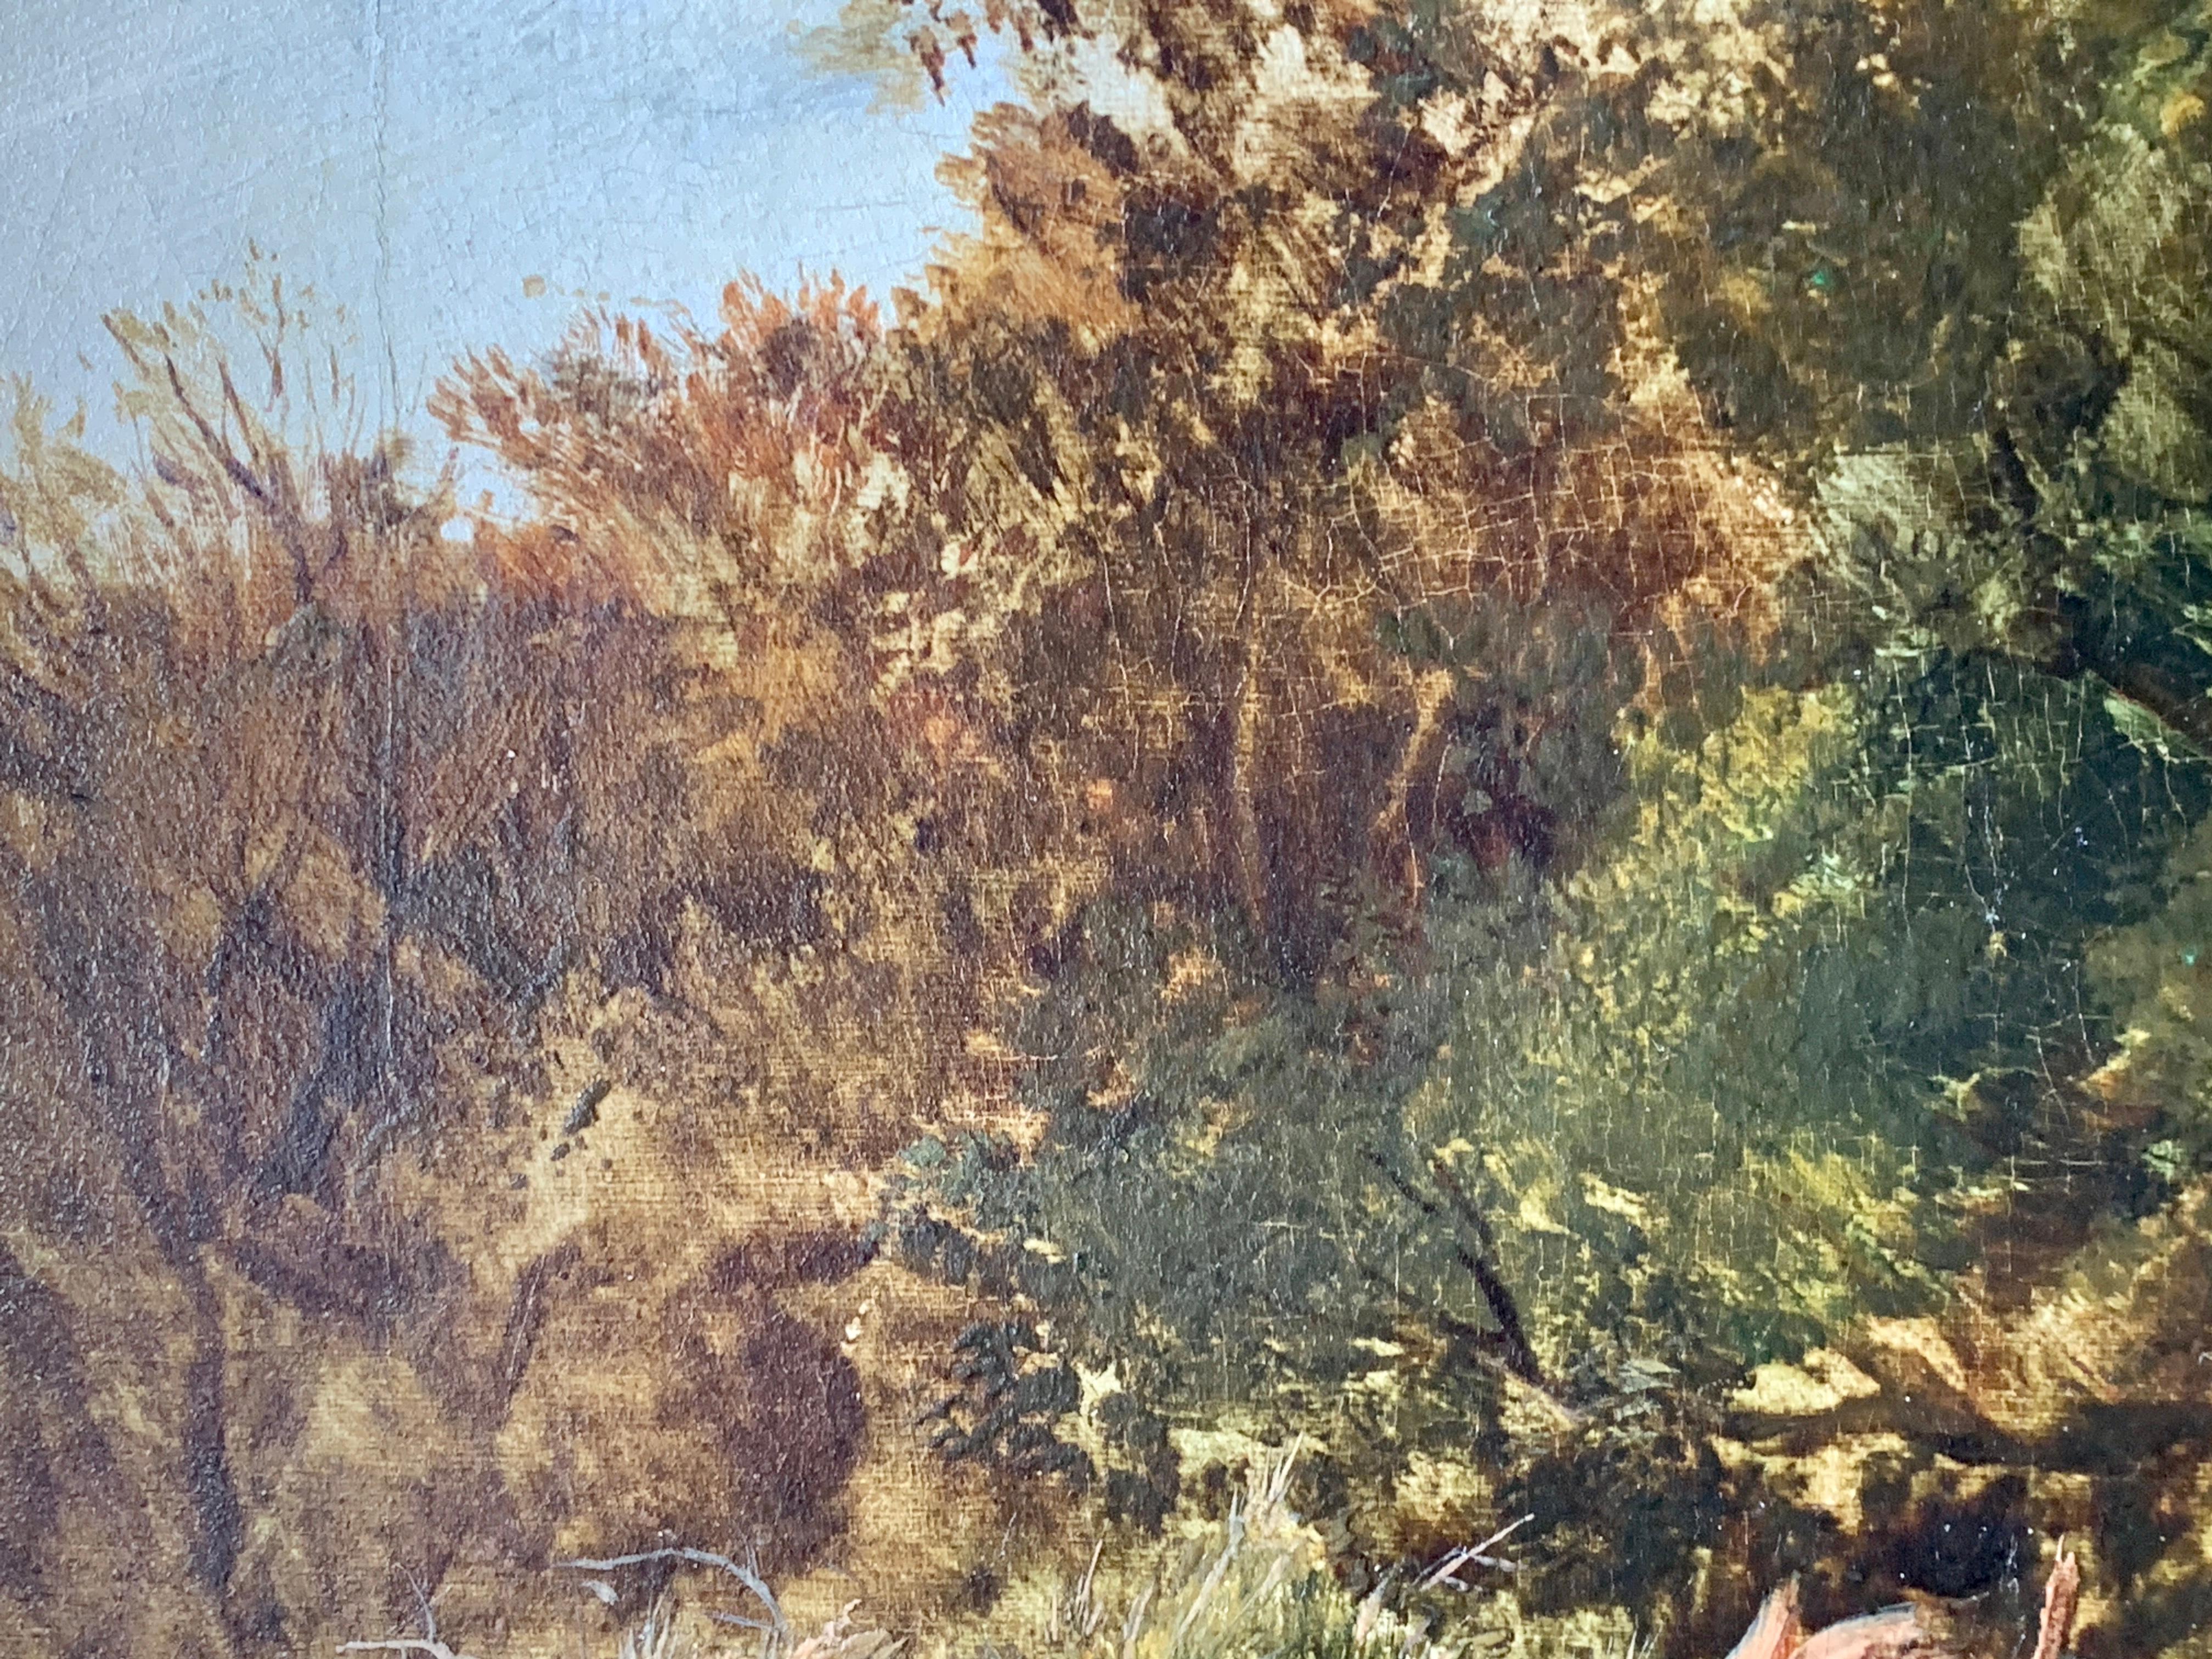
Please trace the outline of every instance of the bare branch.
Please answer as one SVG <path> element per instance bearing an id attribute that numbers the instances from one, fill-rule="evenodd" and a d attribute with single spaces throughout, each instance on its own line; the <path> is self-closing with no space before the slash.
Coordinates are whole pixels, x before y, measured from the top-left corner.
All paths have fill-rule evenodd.
<path id="1" fill-rule="evenodd" d="M 472 1659 L 465 1653 L 457 1654 L 439 1637 L 432 1600 L 422 1582 L 410 1571 L 404 1575 L 417 1602 L 419 1615 L 426 1631 L 424 1637 L 349 1641 L 338 1645 L 339 1653 L 380 1651 L 399 1653 L 421 1653 L 431 1659 Z"/>
<path id="2" fill-rule="evenodd" d="M 1419 1583 L 1417 1588 L 1426 1590 L 1446 1583 L 1462 1589 L 1466 1588 L 1454 1576 L 1461 1567 L 1472 1562 L 1511 1573 L 1519 1571 L 1518 1563 L 1491 1556 L 1486 1553 L 1521 1528 L 1535 1519 L 1534 1513 L 1525 1514 L 1477 1544 L 1460 1547 L 1448 1553 Z"/>
<path id="3" fill-rule="evenodd" d="M 687 1547 L 672 1547 L 608 1559 L 579 1559 L 556 1564 L 562 1568 L 604 1573 L 658 1561 L 675 1561 L 720 1570 L 736 1579 L 769 1613 L 770 1622 L 763 1623 L 729 1614 L 712 1614 L 718 1620 L 769 1631 L 781 1637 L 788 1634 L 789 1626 L 774 1594 L 758 1573 L 756 1563 L 744 1565 L 728 1557 Z"/>
<path id="4" fill-rule="evenodd" d="M 265 486 L 241 460 L 192 402 L 173 357 L 163 357 L 171 391 L 179 405 L 199 434 L 212 457 L 218 461 L 230 477 L 264 507 L 274 510 L 275 503 Z"/>
<path id="5" fill-rule="evenodd" d="M 1476 1236 L 1473 1247 L 1455 1231 L 1449 1246 L 1454 1258 L 1473 1278 L 1498 1328 L 1497 1336 L 1502 1363 L 1514 1376 L 1550 1398 L 1549 1389 L 1528 1339 L 1514 1297 L 1496 1267 L 1492 1254 L 1494 1243 L 1486 1222 L 1449 1171 L 1438 1164 L 1431 1172 L 1440 1189 L 1451 1200 L 1453 1210 Z M 1447 1218 L 1442 1207 L 1420 1194 L 1379 1152 L 1369 1151 L 1368 1159 L 1394 1189 L 1427 1219 L 1441 1222 Z"/>

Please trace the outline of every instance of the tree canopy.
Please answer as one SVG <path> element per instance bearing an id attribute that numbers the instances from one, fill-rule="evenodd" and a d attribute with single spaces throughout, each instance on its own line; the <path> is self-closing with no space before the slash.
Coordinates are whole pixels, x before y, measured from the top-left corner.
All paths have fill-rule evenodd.
<path id="1" fill-rule="evenodd" d="M 0 1630 L 58 1651 L 271 1654 L 437 1616 L 532 1652 L 568 1627 L 544 1566 L 684 1547 L 744 1557 L 826 1621 L 860 1574 L 889 1616 L 997 1641 L 1094 1525 L 1127 1550 L 1223 1504 L 1234 1449 L 1293 1442 L 1330 1573 L 1397 1618 L 1443 1616 L 1424 1563 L 1509 1512 L 1537 1515 L 1525 1580 L 1465 1616 L 1548 1652 L 1602 1615 L 1701 1651 L 1790 1571 L 1825 1619 L 1875 1580 L 2009 1613 L 2031 1531 L 2089 1540 L 2093 1652 L 2176 1652 L 2205 1593 L 2191 1505 L 2212 1425 L 2181 1356 L 2200 1326 L 2208 1062 L 2197 1034 L 2212 644 L 2206 637 L 2208 26 L 2202 5 L 1457 3 L 1457 0 L 854 0 L 814 53 L 923 97 L 996 51 L 1020 88 L 945 167 L 973 213 L 913 293 L 732 284 L 711 327 L 591 314 L 543 362 L 485 349 L 455 365 L 430 409 L 527 491 L 519 519 L 465 511 L 396 438 L 360 445 L 281 285 L 112 326 L 147 462 L 117 471 L 24 392 L 0 489 L 0 1355 L 17 1408 L 0 1442 L 0 1512 L 33 1522 L 0 1568 Z M 1924 1560 L 1915 1539 L 1955 1525 L 1983 1542 Z M 2094 1339 L 2102 1376 L 2045 1361 Z"/>

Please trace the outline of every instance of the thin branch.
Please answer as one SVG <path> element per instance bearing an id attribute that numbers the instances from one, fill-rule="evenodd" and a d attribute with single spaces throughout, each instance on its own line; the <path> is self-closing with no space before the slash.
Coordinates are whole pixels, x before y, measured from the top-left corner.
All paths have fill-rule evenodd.
<path id="1" fill-rule="evenodd" d="M 1489 1556 L 1487 1552 L 1536 1517 L 1533 1513 L 1525 1514 L 1477 1544 L 1460 1547 L 1448 1553 L 1419 1583 L 1417 1589 L 1428 1589 L 1446 1583 L 1465 1589 L 1453 1576 L 1462 1566 L 1471 1562 L 1511 1572 L 1519 1571 L 1518 1563 Z"/>
<path id="2" fill-rule="evenodd" d="M 425 1636 L 432 1641 L 437 1641 L 439 1635 L 433 1601 L 423 1583 L 410 1570 L 405 1575 L 416 1601 Z"/>
<path id="3" fill-rule="evenodd" d="M 231 478 L 265 507 L 273 511 L 276 504 L 260 480 L 240 460 L 228 442 L 221 437 L 192 402 L 173 358 L 164 356 L 169 386 L 177 403 L 200 435 L 210 452 Z"/>
<path id="4" fill-rule="evenodd" d="M 1504 1364 L 1520 1380 L 1548 1395 L 1548 1386 L 1527 1335 L 1516 1301 L 1489 1255 L 1494 1243 L 1488 1227 L 1454 1178 L 1439 1166 L 1431 1172 L 1462 1218 L 1471 1218 L 1480 1248 L 1473 1248 L 1455 1235 L 1449 1244 L 1454 1258 L 1473 1278 L 1498 1328 L 1498 1335 Z M 1368 1158 L 1394 1188 L 1430 1220 L 1444 1221 L 1443 1209 L 1419 1193 L 1379 1152 L 1369 1151 Z"/>
<path id="5" fill-rule="evenodd" d="M 1483 1362 L 1502 1368 L 1502 1361 L 1497 1352 L 1502 1342 L 1501 1333 L 1475 1326 L 1443 1310 L 1430 1306 L 1367 1264 L 1355 1260 L 1353 1266 L 1364 1279 L 1392 1297 L 1406 1311 L 1431 1323 L 1451 1341 L 1473 1351 Z"/>
<path id="6" fill-rule="evenodd" d="M 718 1619 L 785 1635 L 789 1627 L 778 1601 L 753 1565 L 741 1565 L 730 1558 L 687 1547 L 671 1547 L 638 1553 L 607 1559 L 579 1559 L 556 1564 L 562 1568 L 605 1573 L 657 1561 L 677 1561 L 718 1569 L 730 1575 L 765 1607 L 772 1622 L 765 1625 L 732 1615 L 715 1614 Z"/>
<path id="7" fill-rule="evenodd" d="M 1507 1362 L 1522 1379 L 1540 1389 L 1546 1387 L 1543 1373 L 1527 1336 L 1516 1299 L 1494 1266 L 1495 1240 L 1487 1223 L 1448 1169 L 1440 1164 L 1432 1166 L 1431 1176 L 1450 1200 L 1456 1212 L 1474 1228 L 1482 1248 L 1477 1252 L 1460 1251 L 1461 1259 L 1468 1264 L 1505 1340 Z"/>
<path id="8" fill-rule="evenodd" d="M 471 1659 L 466 1653 L 457 1654 L 439 1638 L 432 1598 L 426 1591 L 423 1583 L 410 1571 L 404 1575 L 417 1602 L 419 1615 L 425 1630 L 424 1638 L 349 1641 L 338 1645 L 339 1653 L 376 1651 L 425 1654 L 431 1659 Z"/>
<path id="9" fill-rule="evenodd" d="M 1468 1195 L 1449 1165 L 1439 1158 L 1432 1158 L 1430 1166 L 1431 1177 L 1461 1218 L 1474 1231 L 1485 1253 L 1494 1256 L 1497 1248 L 1496 1238 L 1486 1216 Z"/>

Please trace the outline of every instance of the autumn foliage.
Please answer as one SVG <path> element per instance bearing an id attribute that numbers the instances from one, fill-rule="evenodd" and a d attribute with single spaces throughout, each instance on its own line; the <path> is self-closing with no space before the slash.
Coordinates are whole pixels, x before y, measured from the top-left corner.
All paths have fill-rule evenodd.
<path id="1" fill-rule="evenodd" d="M 1438 872 L 1530 889 L 1573 879 L 1623 799 L 1615 732 L 1710 720 L 1707 747 L 1837 748 L 1831 702 L 1737 697 L 1762 675 L 1810 684 L 1881 653 L 1831 646 L 1858 602 L 1821 573 L 1815 427 L 1856 388 L 1962 442 L 1960 385 L 2020 373 L 1878 224 L 1880 313 L 1848 325 L 1698 223 L 1770 219 L 1842 185 L 1790 180 L 1808 120 L 1781 74 L 1892 27 L 1870 7 L 1802 23 L 1600 8 L 1540 31 L 1517 9 L 994 0 L 977 15 L 936 4 L 854 4 L 830 54 L 941 80 L 991 41 L 1017 55 L 1030 96 L 988 113 L 947 173 L 974 217 L 890 312 L 833 278 L 786 295 L 736 282 L 712 327 L 591 314 L 543 362 L 486 349 L 453 366 L 430 413 L 527 492 L 519 520 L 467 510 L 396 441 L 345 442 L 339 385 L 309 374 L 281 290 L 113 327 L 147 462 L 118 474 L 24 394 L 0 491 L 0 1361 L 11 1404 L 0 1438 L 0 1641 L 26 1651 L 270 1655 L 404 1626 L 421 1591 L 518 1654 L 568 1626 L 541 1578 L 563 1556 L 750 1546 L 803 1614 L 834 1615 L 856 1573 L 901 1617 L 988 1607 L 988 1552 L 1043 1551 L 1091 1493 L 932 1455 L 951 1352 L 1019 1302 L 1018 1276 L 944 1226 L 961 1270 L 924 1273 L 887 1244 L 890 1180 L 963 1147 L 1018 1164 L 1052 1131 L 1034 1079 L 1079 1073 L 1102 1121 L 1133 1096 L 1113 1019 L 1079 990 L 1113 916 L 1186 942 L 1142 988 L 1164 1030 L 1200 1005 L 1231 1025 L 1268 995 L 1333 1011 L 1429 969 Z M 1990 7 L 1894 28 L 1899 65 L 1972 77 L 1953 36 L 2033 54 Z M 1665 807 L 1716 847 L 1715 937 L 1761 881 L 1711 783 Z M 2051 562 L 2006 620 L 2068 616 L 2078 571 Z M 2050 627 L 1975 645 L 2079 677 Z M 2033 94 L 1992 71 L 1977 120 L 2026 126 Z M 1081 1054 L 1021 1048 L 1050 998 Z M 1618 1006 L 1610 964 L 1582 963 L 1583 1000 Z M 1644 746 L 1652 777 L 1695 779 L 1699 763 Z M 1856 329 L 1881 333 L 1888 368 L 1860 374 Z M 1610 916 L 1622 962 L 1663 947 Z M 1869 104 L 1869 148 L 1911 117 Z M 1347 1014 L 1343 1066 L 1374 1059 Z M 1807 792 L 1772 814 L 1826 823 Z"/>

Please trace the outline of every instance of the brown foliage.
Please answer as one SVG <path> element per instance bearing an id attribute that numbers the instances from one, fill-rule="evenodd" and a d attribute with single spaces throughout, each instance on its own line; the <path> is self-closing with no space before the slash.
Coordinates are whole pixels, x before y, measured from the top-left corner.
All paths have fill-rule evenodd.
<path id="1" fill-rule="evenodd" d="M 896 793 L 935 769 L 847 705 L 867 659 L 817 618 L 785 629 L 763 572 L 746 572 L 752 614 L 710 623 L 645 609 L 653 542 L 580 541 L 562 524 L 449 541 L 441 499 L 408 500 L 386 462 L 299 455 L 257 420 L 226 371 L 208 392 L 179 367 L 180 341 L 133 333 L 160 471 L 139 499 L 67 451 L 8 485 L 13 522 L 50 535 L 7 580 L 6 1103 L 14 1158 L 5 1194 L 23 1328 L 41 1340 L 9 1351 L 25 1414 L 5 1460 L 15 1513 L 42 1519 L 19 1576 L 32 1630 L 191 1650 L 258 1647 L 404 1602 L 401 1567 L 434 1581 L 460 1553 L 525 1566 L 554 1543 L 649 1543 L 659 1528 L 772 1528 L 780 1568 L 803 1565 L 827 1537 L 866 1431 L 850 1363 L 779 1298 L 790 1276 L 771 1273 L 714 1313 L 696 1298 L 709 1251 L 750 1235 L 865 1220 L 867 1167 L 958 1101 L 985 965 L 963 867 L 921 853 L 931 807 Z M 659 1328 L 667 1396 L 642 1416 L 618 1401 L 647 1352 L 625 1336 Z M 611 1237 L 586 1158 L 595 1143 L 623 1157 L 624 1224 Z M 105 1574 L 137 1555 L 166 1589 L 158 1599 L 121 1596 Z M 710 1228 L 686 1218 L 718 1180 L 732 1183 Z M 173 1516 L 132 1542 L 112 1516 Z M 755 465 L 803 472 L 788 447 Z"/>
<path id="2" fill-rule="evenodd" d="M 1105 885 L 1241 916 L 1306 972 L 1355 889 L 1413 898 L 1438 848 L 1540 860 L 1569 839 L 1511 787 L 1485 809 L 1443 799 L 1443 750 L 1478 727 L 1525 752 L 1583 693 L 1492 684 L 1508 665 L 1409 652 L 1404 624 L 1506 617 L 1533 660 L 1586 633 L 1609 650 L 1755 614 L 1788 539 L 1682 406 L 1567 397 L 1553 362 L 1473 325 L 1441 356 L 1376 321 L 1542 95 L 1518 78 L 1449 146 L 1386 107 L 1346 43 L 1368 8 L 1304 8 L 1278 29 L 1242 8 L 1146 6 L 1095 20 L 1048 1 L 985 14 L 1043 53 L 1115 26 L 1168 112 L 1149 131 L 1067 98 L 993 113 L 952 174 L 981 218 L 893 327 L 836 280 L 787 298 L 733 284 L 716 331 L 592 318 L 544 366 L 488 351 L 458 366 L 433 409 L 528 486 L 533 517 L 454 540 L 447 487 L 410 489 L 398 450 L 324 448 L 291 434 L 282 339 L 258 399 L 182 319 L 118 325 L 152 477 L 126 484 L 27 416 L 0 499 L 21 550 L 0 595 L 0 1109 L 14 1157 L 0 1186 L 0 1358 L 23 1406 L 0 1443 L 0 1501 L 37 1524 L 7 1579 L 11 1635 L 185 1653 L 270 1650 L 405 1614 L 404 1571 L 489 1605 L 552 1552 L 764 1542 L 775 1570 L 799 1573 L 854 1535 L 896 1540 L 902 1522 L 846 1484 L 862 1468 L 920 1515 L 951 1510 L 901 1440 L 900 1400 L 963 1310 L 867 1255 L 876 1170 L 921 1133 L 965 1124 L 1035 1130 L 1013 1104 L 1000 1015 L 1039 951 Z M 936 75 L 974 26 L 929 8 L 913 46 Z M 1541 276 L 1590 295 L 1602 274 L 1570 247 Z M 1381 225 L 1407 259 L 1378 289 L 1362 274 Z"/>

